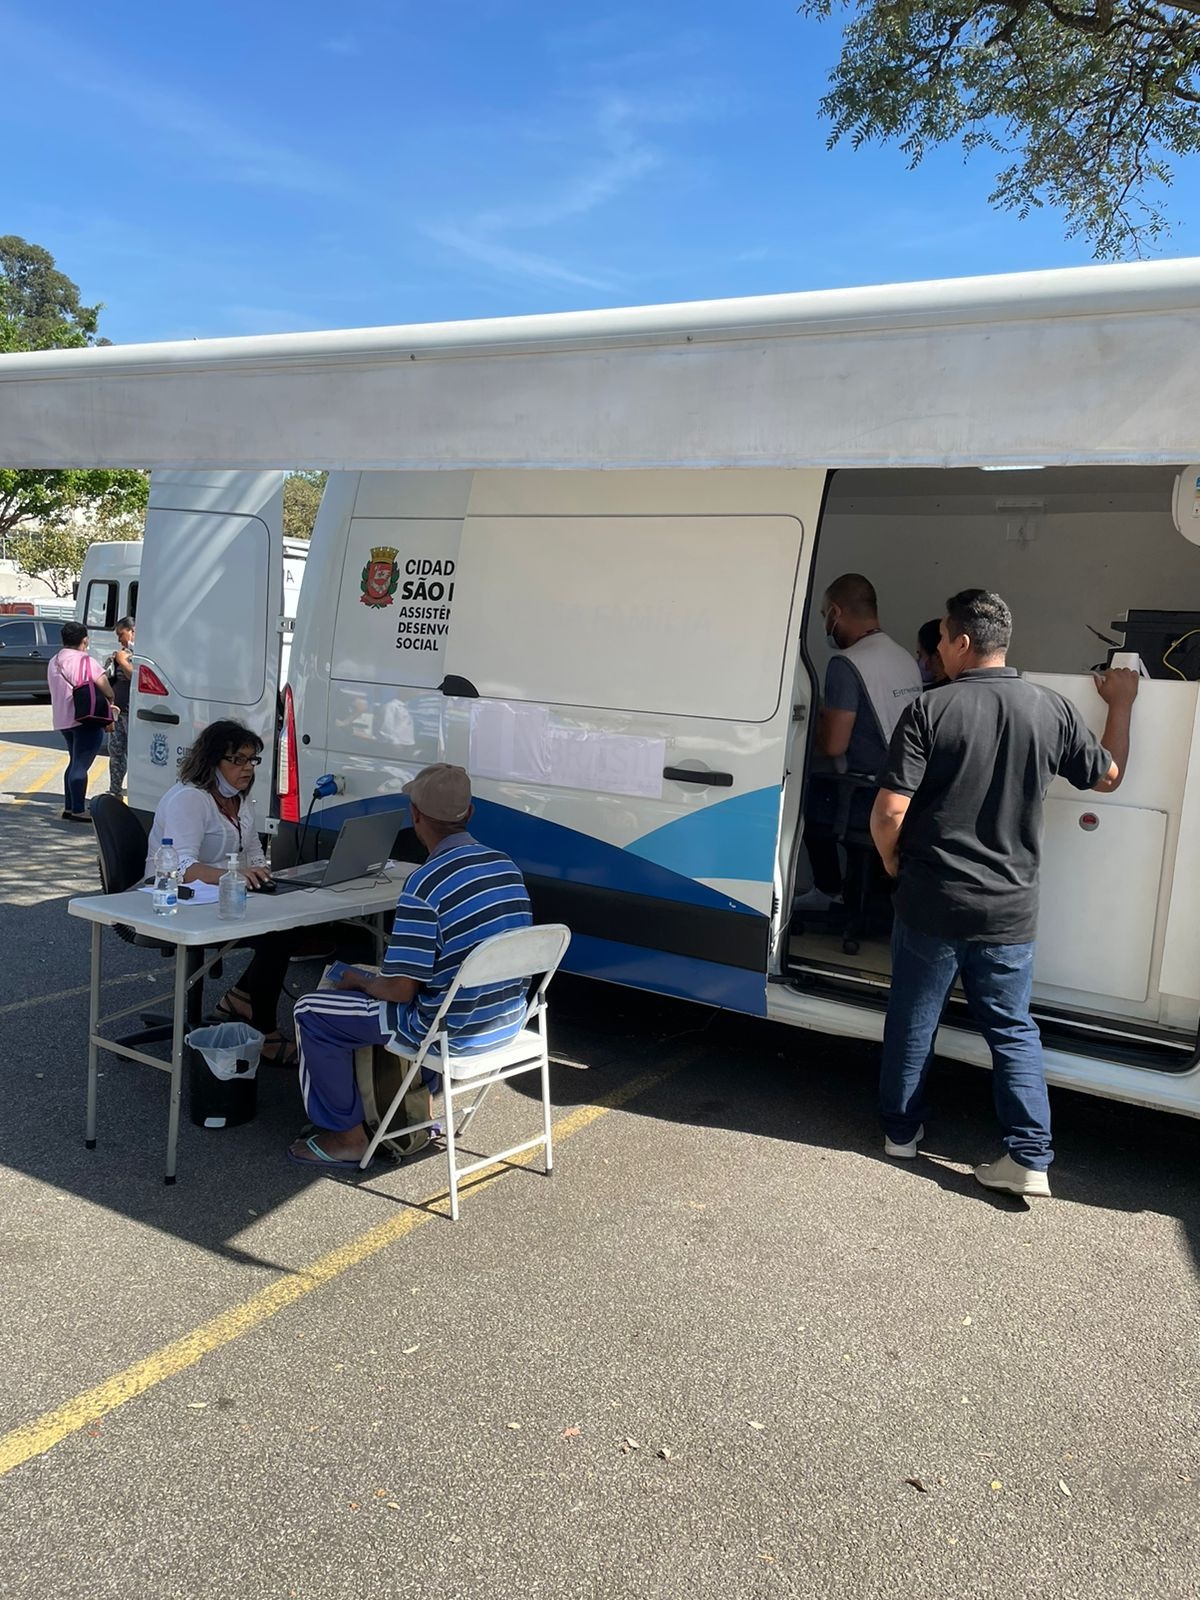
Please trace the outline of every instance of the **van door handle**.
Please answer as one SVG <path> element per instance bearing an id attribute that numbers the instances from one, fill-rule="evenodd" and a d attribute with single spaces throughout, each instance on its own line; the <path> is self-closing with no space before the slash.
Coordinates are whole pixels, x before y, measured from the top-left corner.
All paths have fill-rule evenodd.
<path id="1" fill-rule="evenodd" d="M 180 715 L 170 712 L 139 709 L 137 713 L 137 719 L 148 722 L 165 724 L 178 725 L 180 721 Z"/>
<path id="2" fill-rule="evenodd" d="M 732 787 L 734 780 L 732 773 L 717 771 L 708 771 L 669 766 L 663 769 L 663 778 L 679 782 L 718 787 Z"/>

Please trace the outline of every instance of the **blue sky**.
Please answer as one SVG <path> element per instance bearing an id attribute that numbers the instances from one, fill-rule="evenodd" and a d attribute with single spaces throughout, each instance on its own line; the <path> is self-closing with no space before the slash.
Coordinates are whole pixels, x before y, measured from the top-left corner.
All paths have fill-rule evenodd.
<path id="1" fill-rule="evenodd" d="M 128 0 L 107 8 L 65 0 L 52 7 L 0 0 L 0 30 L 10 65 L 0 116 L 7 155 L 1 228 L 47 246 L 89 299 L 105 302 L 101 330 L 117 342 L 407 322 L 751 294 L 1079 264 L 1091 259 L 1085 241 L 1065 241 L 1061 217 L 1043 211 L 1024 222 L 989 209 L 990 163 L 945 150 L 911 174 L 898 150 L 828 151 L 816 104 L 838 50 L 839 26 L 798 19 L 792 0 L 660 0 L 610 9 L 544 0 L 458 0 L 458 4 L 218 0 L 196 7 Z M 1200 182 L 1185 171 L 1169 198 L 1171 215 L 1189 217 Z M 1166 253 L 1200 253 L 1200 230 L 1180 223 Z"/>

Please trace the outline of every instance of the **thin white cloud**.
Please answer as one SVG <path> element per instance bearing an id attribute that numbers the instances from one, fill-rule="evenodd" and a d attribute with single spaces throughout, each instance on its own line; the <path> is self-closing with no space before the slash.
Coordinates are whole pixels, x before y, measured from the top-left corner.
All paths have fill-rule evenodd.
<path id="1" fill-rule="evenodd" d="M 647 44 L 643 13 L 627 9 L 549 29 L 541 38 L 551 70 L 547 111 L 505 129 L 486 129 L 486 137 L 506 150 L 508 173 L 527 172 L 550 151 L 550 161 L 563 176 L 496 186 L 502 195 L 471 213 L 433 219 L 422 231 L 446 246 L 507 273 L 521 273 L 524 263 L 538 279 L 609 289 L 625 275 L 574 264 L 570 258 L 577 235 L 594 251 L 595 230 L 573 226 L 602 211 L 618 215 L 621 202 L 642 187 L 686 166 L 688 159 L 670 133 L 685 126 L 727 116 L 740 105 L 739 95 L 713 73 L 714 37 L 702 29 L 682 27 Z M 533 161 L 521 161 L 521 153 L 533 152 Z"/>
<path id="2" fill-rule="evenodd" d="M 512 230 L 549 227 L 570 218 L 583 216 L 617 198 L 620 194 L 660 164 L 660 155 L 640 136 L 634 124 L 628 104 L 614 97 L 599 106 L 595 116 L 595 132 L 604 151 L 600 158 L 582 169 L 557 190 L 540 200 L 484 211 L 474 220 L 474 231 L 491 234 Z"/>
<path id="3" fill-rule="evenodd" d="M 551 254 L 529 248 L 517 235 L 561 233 L 565 226 L 618 201 L 627 192 L 665 164 L 666 156 L 647 131 L 657 126 L 676 125 L 701 114 L 701 99 L 689 93 L 666 91 L 642 98 L 614 91 L 584 99 L 585 118 L 573 126 L 568 111 L 581 103 L 577 97 L 563 95 L 557 100 L 554 119 L 523 130 L 533 146 L 557 146 L 569 140 L 590 147 L 590 154 L 580 161 L 575 171 L 534 198 L 523 196 L 501 205 L 492 205 L 469 215 L 423 224 L 420 231 L 444 247 L 506 275 L 608 291 L 615 287 L 614 274 L 582 270 L 563 261 L 561 249 Z"/>
<path id="4" fill-rule="evenodd" d="M 604 292 L 612 290 L 612 281 L 579 272 L 545 256 L 508 246 L 498 240 L 452 226 L 424 225 L 421 230 L 430 239 L 456 254 L 477 262 L 507 276 L 593 289 Z"/>
<path id="5" fill-rule="evenodd" d="M 261 139 L 238 125 L 215 107 L 175 89 L 159 88 L 145 78 L 134 78 L 122 72 L 116 61 L 89 47 L 84 55 L 67 35 L 34 27 L 7 9 L 0 9 L 0 24 L 10 56 L 23 62 L 25 70 L 35 69 L 44 81 L 62 86 L 75 97 L 100 100 L 118 109 L 125 123 L 142 126 L 181 143 L 218 178 L 256 186 L 321 196 L 344 196 L 349 185 L 346 177 L 318 158 L 280 142 Z"/>

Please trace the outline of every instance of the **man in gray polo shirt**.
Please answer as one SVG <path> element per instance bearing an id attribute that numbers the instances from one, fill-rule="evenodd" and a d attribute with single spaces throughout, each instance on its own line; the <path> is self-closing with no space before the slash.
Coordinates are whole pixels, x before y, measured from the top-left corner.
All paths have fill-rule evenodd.
<path id="1" fill-rule="evenodd" d="M 1030 1016 L 1044 794 L 1056 775 L 1080 789 L 1109 793 L 1118 787 L 1127 766 L 1131 707 L 1139 686 L 1137 674 L 1117 668 L 1095 678 L 1109 712 L 1101 742 L 1090 733 L 1076 708 L 1061 696 L 1022 679 L 1005 663 L 1013 619 L 1002 598 L 982 590 L 966 590 L 950 598 L 941 627 L 940 656 L 949 681 L 927 692 L 905 712 L 892 737 L 871 819 L 871 831 L 887 872 L 898 879 L 892 946 L 892 977 L 881 1066 L 881 1108 L 887 1155 L 912 1160 L 925 1131 L 925 1085 L 936 1027 L 953 984 L 959 978 L 991 1052 L 996 1113 L 1005 1131 L 1005 1155 L 974 1170 L 981 1184 L 1028 1197 L 1050 1195 L 1047 1171 L 1052 1159 L 1049 1105 L 1038 1031 Z"/>

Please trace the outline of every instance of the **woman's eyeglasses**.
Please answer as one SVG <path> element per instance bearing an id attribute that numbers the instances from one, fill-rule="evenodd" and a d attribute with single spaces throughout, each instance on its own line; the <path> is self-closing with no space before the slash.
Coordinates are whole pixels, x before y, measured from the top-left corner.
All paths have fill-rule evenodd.
<path id="1" fill-rule="evenodd" d="M 223 758 L 233 765 L 239 768 L 261 766 L 262 757 L 257 755 L 248 756 L 240 754 L 233 754 Z"/>

